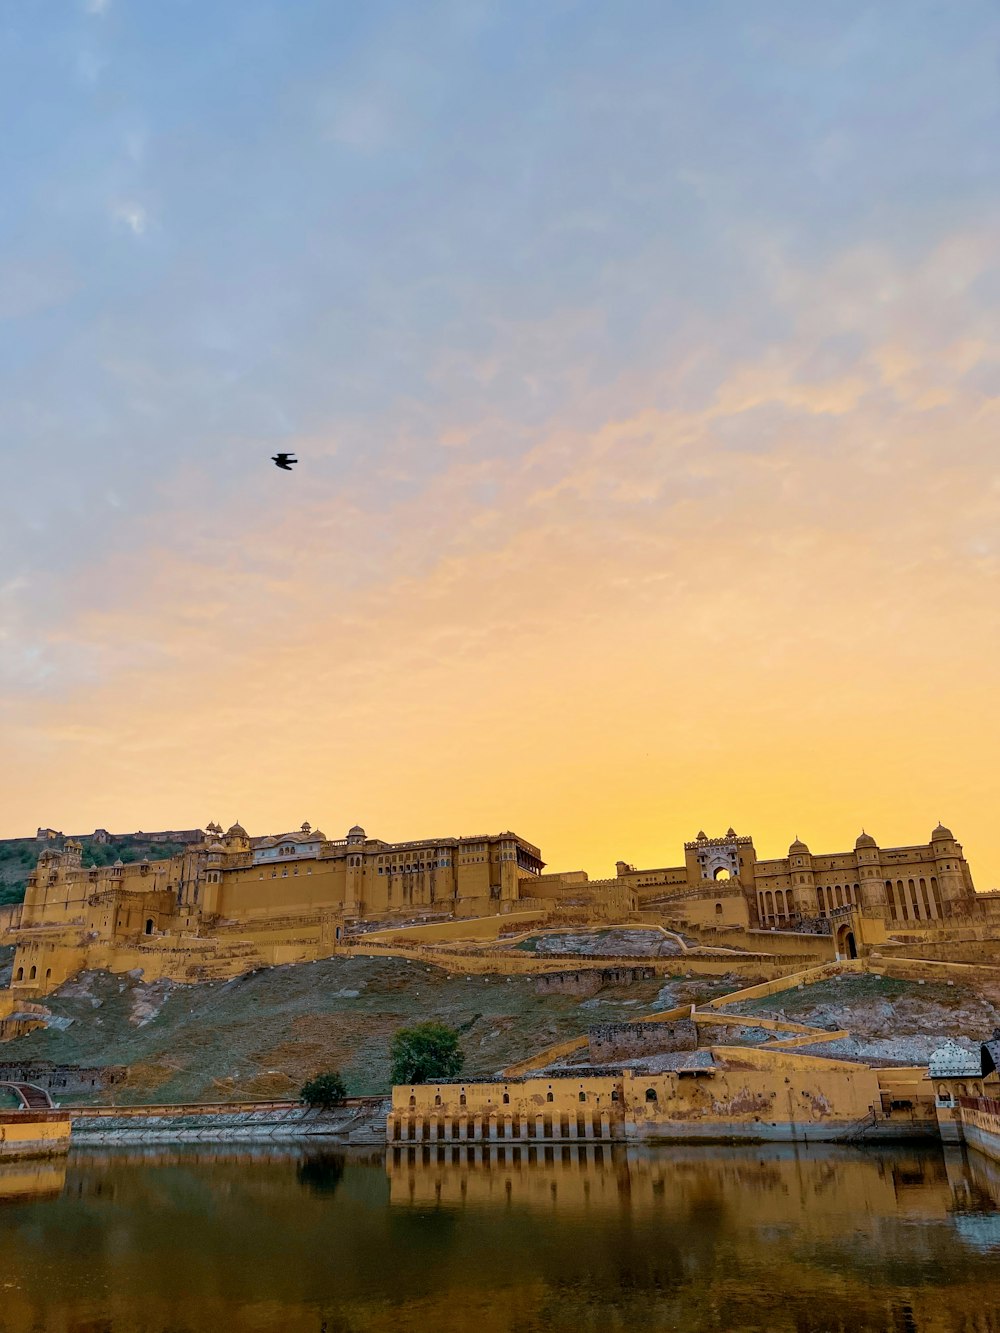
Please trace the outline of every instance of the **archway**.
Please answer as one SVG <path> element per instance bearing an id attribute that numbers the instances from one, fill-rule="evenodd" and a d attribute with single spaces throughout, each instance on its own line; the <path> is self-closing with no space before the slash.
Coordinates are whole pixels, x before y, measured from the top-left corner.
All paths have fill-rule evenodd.
<path id="1" fill-rule="evenodd" d="M 858 955 L 856 940 L 853 930 L 846 924 L 837 929 L 836 946 L 838 956 L 842 958 L 856 959 Z"/>
<path id="2" fill-rule="evenodd" d="M 145 926 L 145 934 L 150 936 L 153 932 L 154 928 L 154 920 L 151 918 L 147 920 Z"/>
<path id="3" fill-rule="evenodd" d="M 724 867 L 719 867 L 715 870 L 714 877 L 715 881 L 727 881 L 732 878 L 730 870 Z"/>

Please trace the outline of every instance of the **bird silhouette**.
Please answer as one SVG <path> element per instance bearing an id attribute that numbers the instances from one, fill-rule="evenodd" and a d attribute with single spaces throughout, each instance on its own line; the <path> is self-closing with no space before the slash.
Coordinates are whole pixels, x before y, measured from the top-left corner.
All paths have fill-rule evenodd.
<path id="1" fill-rule="evenodd" d="M 272 460 L 278 468 L 285 470 L 291 470 L 292 466 L 298 461 L 295 457 L 287 453 L 282 452 L 272 456 Z"/>

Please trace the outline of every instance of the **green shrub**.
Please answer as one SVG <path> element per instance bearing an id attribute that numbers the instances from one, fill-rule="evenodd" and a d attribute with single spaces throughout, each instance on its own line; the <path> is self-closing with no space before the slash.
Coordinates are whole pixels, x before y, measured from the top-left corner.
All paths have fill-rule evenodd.
<path id="1" fill-rule="evenodd" d="M 330 1071 L 316 1075 L 302 1086 L 299 1098 L 308 1106 L 324 1110 L 328 1110 L 344 1102 L 346 1095 L 346 1086 L 338 1071 Z"/>

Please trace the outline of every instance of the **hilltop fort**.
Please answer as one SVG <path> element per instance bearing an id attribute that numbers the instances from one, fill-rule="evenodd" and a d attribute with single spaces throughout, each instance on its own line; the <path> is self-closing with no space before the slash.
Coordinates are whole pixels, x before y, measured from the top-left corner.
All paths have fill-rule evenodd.
<path id="1" fill-rule="evenodd" d="M 686 931 L 689 944 L 715 944 L 761 957 L 851 958 L 905 932 L 917 932 L 924 943 L 985 937 L 1000 918 L 1000 897 L 977 892 L 960 842 L 940 823 L 926 843 L 884 848 L 863 831 L 849 851 L 814 853 L 796 837 L 783 858 L 759 859 L 752 838 L 730 830 L 716 838 L 701 832 L 684 846 L 684 862 L 677 866 L 641 869 L 619 860 L 615 878 L 592 881 L 583 870 L 548 873 L 539 847 L 512 831 L 393 842 L 370 836 L 357 824 L 336 840 L 305 822 L 296 830 L 252 838 L 238 821 L 225 831 L 213 821 L 203 829 L 114 836 L 99 828 L 87 841 L 93 847 L 127 846 L 133 858 L 145 847 L 169 846 L 170 855 L 84 865 L 84 840 L 39 828 L 37 864 L 28 877 L 24 901 L 0 913 L 0 943 L 17 946 L 10 987 L 24 999 L 47 995 L 81 970 L 140 971 L 146 979 L 205 980 L 236 975 L 278 963 L 313 961 L 363 940 L 493 939 L 531 924 L 645 922 Z"/>

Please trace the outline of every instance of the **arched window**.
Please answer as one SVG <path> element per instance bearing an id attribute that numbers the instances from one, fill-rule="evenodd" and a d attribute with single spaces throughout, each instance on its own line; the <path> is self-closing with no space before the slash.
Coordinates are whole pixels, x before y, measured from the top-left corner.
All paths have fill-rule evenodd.
<path id="1" fill-rule="evenodd" d="M 586 1092 L 581 1090 L 579 1094 L 579 1102 L 586 1102 L 587 1099 Z"/>
<path id="2" fill-rule="evenodd" d="M 442 1100 L 440 1094 L 436 1094 L 434 1102 L 435 1106 L 439 1106 L 442 1104 Z"/>
<path id="3" fill-rule="evenodd" d="M 46 982 L 50 980 L 52 975 L 51 968 L 46 970 L 45 978 Z"/>
<path id="4" fill-rule="evenodd" d="M 503 1104 L 510 1104 L 510 1097 L 508 1092 L 504 1092 L 502 1099 Z"/>
<path id="5" fill-rule="evenodd" d="M 721 902 L 717 902 L 715 905 L 715 915 L 721 915 L 723 911 L 723 907 Z"/>
<path id="6" fill-rule="evenodd" d="M 153 932 L 154 928 L 154 920 L 150 918 L 146 920 L 145 929 L 145 934 L 150 936 Z"/>
<path id="7" fill-rule="evenodd" d="M 37 967 L 33 964 L 30 969 L 29 976 L 29 980 L 33 980 L 36 979 L 37 973 Z"/>
<path id="8" fill-rule="evenodd" d="M 460 1094 L 460 1105 L 465 1106 L 467 1103 L 467 1097 L 464 1092 Z"/>
<path id="9" fill-rule="evenodd" d="M 17 969 L 15 980 L 18 981 L 22 981 L 24 978 L 24 970 L 23 966 Z"/>
<path id="10" fill-rule="evenodd" d="M 611 1093 L 611 1098 L 612 1102 L 617 1102 L 619 1099 L 618 1089 L 613 1089 Z"/>
<path id="11" fill-rule="evenodd" d="M 547 1102 L 554 1102 L 554 1094 L 550 1091 L 549 1091 L 546 1098 Z"/>
<path id="12" fill-rule="evenodd" d="M 411 1095 L 409 1099 L 409 1106 L 414 1109 L 416 1105 L 416 1100 L 415 1095 Z"/>
<path id="13" fill-rule="evenodd" d="M 645 1099 L 647 1103 L 654 1103 L 658 1101 L 656 1090 L 653 1088 L 647 1088 L 645 1095 Z"/>

